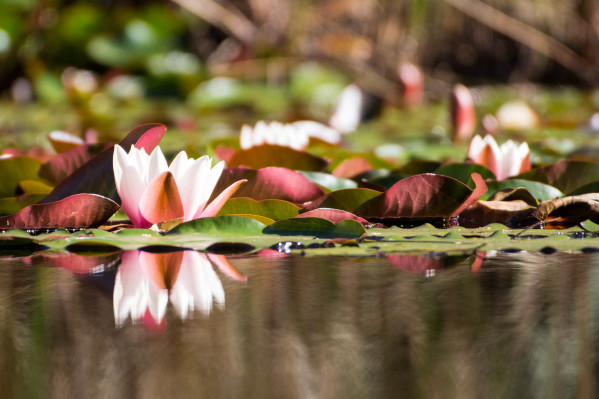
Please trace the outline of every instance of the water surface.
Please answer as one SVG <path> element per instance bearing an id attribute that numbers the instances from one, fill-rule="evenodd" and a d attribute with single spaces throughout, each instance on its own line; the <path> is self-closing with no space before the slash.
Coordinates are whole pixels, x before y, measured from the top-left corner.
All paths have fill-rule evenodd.
<path id="1" fill-rule="evenodd" d="M 280 256 L 226 257 L 231 270 L 204 256 L 200 275 L 185 277 L 200 271 L 181 262 L 173 272 L 172 262 L 156 262 L 153 274 L 147 271 L 147 260 L 139 264 L 151 278 L 135 280 L 125 276 L 126 263 L 119 253 L 95 259 L 72 254 L 65 262 L 61 257 L 0 258 L 0 389 L 3 397 L 150 398 L 166 397 L 265 398 L 523 398 L 596 397 L 599 279 L 597 254 L 557 253 L 549 255 L 521 252 L 487 254 L 476 263 L 473 257 L 438 258 L 410 256 L 363 258 Z M 136 309 L 136 295 L 158 280 L 164 282 L 155 311 Z M 173 294 L 184 278 L 200 285 L 187 293 Z M 105 266 L 90 269 L 103 272 L 89 275 L 91 261 Z M 123 299 L 131 299 L 128 312 L 122 307 Z"/>

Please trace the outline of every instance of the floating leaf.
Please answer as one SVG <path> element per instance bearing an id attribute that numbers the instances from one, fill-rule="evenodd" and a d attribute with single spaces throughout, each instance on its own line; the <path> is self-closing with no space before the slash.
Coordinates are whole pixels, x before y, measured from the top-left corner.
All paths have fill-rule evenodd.
<path id="1" fill-rule="evenodd" d="M 45 198 L 40 202 L 45 203 L 57 201 L 77 193 L 93 193 L 101 195 L 117 201 L 119 200 L 115 184 L 113 170 L 113 149 L 112 146 L 96 155 L 56 186 L 54 190 Z M 138 148 L 145 148 L 146 152 L 151 152 L 158 144 L 162 138 L 166 130 L 166 126 L 159 124 L 145 124 L 135 128 L 118 144 L 128 150 L 133 144 Z"/>
<path id="2" fill-rule="evenodd" d="M 77 194 L 56 202 L 31 205 L 12 215 L 0 217 L 0 228 L 5 229 L 51 229 L 64 228 L 73 229 L 95 227 L 100 225 L 107 221 L 118 209 L 119 205 L 107 198 L 93 194 Z"/>
<path id="3" fill-rule="evenodd" d="M 309 171 L 321 171 L 327 166 L 328 162 L 323 158 L 316 156 L 304 151 L 300 151 L 287 147 L 275 145 L 263 144 L 265 145 L 255 146 L 248 149 L 240 150 L 236 151 L 226 164 L 231 167 L 237 167 L 242 166 L 250 168 L 259 169 L 272 166 Z"/>
<path id="4" fill-rule="evenodd" d="M 294 217 L 298 215 L 301 208 L 288 201 L 278 200 L 265 200 L 259 201 L 249 198 L 230 198 L 221 209 L 217 216 L 238 214 L 258 215 L 277 220 Z"/>
<path id="5" fill-rule="evenodd" d="M 347 219 L 336 224 L 326 219 L 315 217 L 307 217 L 305 218 L 298 218 L 284 219 L 267 226 L 263 230 L 264 234 L 272 234 L 298 236 L 312 236 L 322 238 L 356 238 L 362 236 L 365 232 L 363 225 L 355 220 Z"/>
<path id="6" fill-rule="evenodd" d="M 370 225 L 370 223 L 366 220 L 349 212 L 337 209 L 327 208 L 319 208 L 301 214 L 295 217 L 299 218 L 312 217 L 316 217 L 326 219 L 334 223 L 338 223 L 344 220 L 355 220 L 359 222 L 364 225 Z"/>
<path id="7" fill-rule="evenodd" d="M 599 162 L 562 160 L 548 166 L 538 168 L 516 176 L 516 179 L 521 179 L 537 181 L 555 187 L 565 193 L 571 192 L 580 187 L 595 181 L 599 181 Z"/>
<path id="8" fill-rule="evenodd" d="M 239 188 L 233 197 L 248 197 L 256 200 L 277 199 L 288 201 L 294 203 L 302 203 L 310 201 L 323 195 L 324 193 L 318 186 L 299 173 L 285 168 L 273 167 L 270 167 L 257 170 L 244 168 L 226 168 L 223 172 L 213 193 L 213 197 L 234 182 L 243 179 L 249 180 Z"/>
<path id="9" fill-rule="evenodd" d="M 96 155 L 110 147 L 111 149 L 113 144 L 106 143 L 82 145 L 68 150 L 57 155 L 40 167 L 39 176 L 55 184 L 59 183 L 76 170 Z"/>
<path id="10" fill-rule="evenodd" d="M 490 196 L 499 191 L 505 189 L 522 187 L 528 190 L 536 199 L 544 201 L 551 200 L 563 196 L 563 192 L 556 188 L 546 184 L 530 180 L 516 179 L 509 179 L 501 181 L 493 181 L 487 182 L 488 189 L 487 193 L 482 196 L 480 200 L 487 200 Z"/>
<path id="11" fill-rule="evenodd" d="M 446 165 L 442 166 L 434 171 L 435 174 L 446 175 L 444 176 L 452 177 L 460 181 L 465 184 L 468 184 L 470 177 L 472 173 L 477 173 L 481 175 L 485 179 L 495 179 L 495 175 L 487 168 L 483 166 L 478 164 L 468 163 L 453 163 Z"/>
<path id="12" fill-rule="evenodd" d="M 53 187 L 41 181 L 37 180 L 24 180 L 19 183 L 18 187 L 19 191 L 23 192 L 25 194 L 47 194 L 52 191 Z"/>
<path id="13" fill-rule="evenodd" d="M 361 205 L 374 198 L 382 195 L 381 192 L 369 189 L 359 188 L 354 189 L 347 189 L 335 191 L 325 195 L 309 203 L 303 204 L 307 210 L 313 210 L 317 208 L 332 208 L 352 212 Z"/>
<path id="14" fill-rule="evenodd" d="M 451 216 L 463 208 L 464 204 L 476 202 L 476 197 L 483 189 L 473 191 L 469 187 L 457 180 L 446 176 L 431 174 L 421 174 L 406 178 L 398 182 L 383 194 L 368 201 L 355 210 L 355 214 L 366 218 L 429 217 L 439 217 L 443 218 Z"/>
<path id="15" fill-rule="evenodd" d="M 328 190 L 333 191 L 352 188 L 357 188 L 358 184 L 354 181 L 349 179 L 344 179 L 333 176 L 331 174 L 318 172 L 314 172 L 298 171 L 300 173 L 311 181 Z"/>
<path id="16" fill-rule="evenodd" d="M 520 187 L 518 188 L 509 188 L 501 190 L 495 193 L 490 197 L 489 196 L 489 201 L 512 201 L 519 200 L 523 201 L 529 205 L 534 207 L 538 206 L 539 202 L 526 188 Z"/>
<path id="17" fill-rule="evenodd" d="M 45 193 L 38 193 L 36 194 L 26 194 L 16 197 L 12 197 L 0 198 L 0 215 L 4 215 L 13 214 L 28 206 L 36 203 L 48 195 Z"/>
<path id="18" fill-rule="evenodd" d="M 169 236 L 179 234 L 201 233 L 204 235 L 220 237 L 239 237 L 247 235 L 260 235 L 265 225 L 253 219 L 239 216 L 228 216 L 220 216 L 196 219 L 180 224 L 166 234 Z"/>
<path id="19" fill-rule="evenodd" d="M 17 189 L 21 181 L 30 180 L 39 180 L 38 172 L 42 164 L 42 162 L 34 158 L 22 156 L 0 159 L 0 174 L 2 177 L 0 180 L 0 198 L 5 197 L 14 197 L 17 193 Z"/>
<path id="20" fill-rule="evenodd" d="M 362 157 L 353 157 L 344 160 L 338 165 L 335 167 L 331 173 L 334 176 L 340 178 L 350 178 L 361 174 L 368 171 L 372 170 L 373 168 L 368 160 Z"/>

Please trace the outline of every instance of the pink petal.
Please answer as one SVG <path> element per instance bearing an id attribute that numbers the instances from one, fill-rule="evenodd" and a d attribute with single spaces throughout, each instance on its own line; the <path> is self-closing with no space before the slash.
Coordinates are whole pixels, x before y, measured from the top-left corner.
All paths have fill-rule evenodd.
<path id="1" fill-rule="evenodd" d="M 227 200 L 232 196 L 241 184 L 248 181 L 244 179 L 235 182 L 221 192 L 218 197 L 213 200 L 205 209 L 200 208 L 196 214 L 194 215 L 194 219 L 205 217 L 211 217 L 216 215 L 222 207 Z"/>
<path id="2" fill-rule="evenodd" d="M 183 217 L 184 212 L 183 207 L 175 179 L 171 172 L 167 171 L 160 174 L 149 183 L 141 198 L 139 205 L 140 213 L 146 220 L 152 224 L 160 222 Z"/>

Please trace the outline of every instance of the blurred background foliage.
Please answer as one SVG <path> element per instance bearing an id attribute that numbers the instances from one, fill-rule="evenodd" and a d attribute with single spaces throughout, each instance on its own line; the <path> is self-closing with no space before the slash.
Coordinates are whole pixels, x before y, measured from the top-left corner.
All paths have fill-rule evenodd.
<path id="1" fill-rule="evenodd" d="M 0 95 L 5 104 L 0 109 L 0 128 L 5 134 L 27 130 L 33 118 L 47 129 L 67 129 L 81 134 L 91 127 L 106 135 L 145 121 L 165 122 L 191 136 L 202 125 L 210 124 L 214 137 L 227 130 L 221 116 L 214 116 L 212 110 L 225 110 L 231 120 L 311 118 L 325 120 L 340 90 L 354 80 L 393 103 L 400 91 L 398 65 L 409 62 L 417 65 L 424 71 L 426 98 L 430 104 L 445 98 L 454 82 L 476 85 L 526 83 L 574 86 L 586 91 L 599 84 L 599 3 L 595 0 L 440 0 L 187 0 L 159 1 L 137 0 L 0 0 Z M 422 115 L 428 130 L 446 116 L 434 107 Z M 20 104 L 54 105 L 30 117 Z M 563 100 L 576 107 L 582 99 L 566 94 Z M 491 103 L 497 103 L 510 96 L 499 94 Z"/>

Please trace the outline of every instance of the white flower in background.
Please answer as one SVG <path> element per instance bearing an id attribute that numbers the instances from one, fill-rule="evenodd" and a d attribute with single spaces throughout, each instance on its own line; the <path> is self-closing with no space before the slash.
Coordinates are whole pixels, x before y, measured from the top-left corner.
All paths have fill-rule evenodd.
<path id="1" fill-rule="evenodd" d="M 305 149 L 309 143 L 311 137 L 332 144 L 338 144 L 341 139 L 341 135 L 338 131 L 318 122 L 306 120 L 285 124 L 278 122 L 273 122 L 267 123 L 259 120 L 254 127 L 246 125 L 242 127 L 240 135 L 240 145 L 242 149 L 247 149 L 256 146 L 266 144 L 283 146 L 292 148 L 300 151 Z"/>
<path id="2" fill-rule="evenodd" d="M 468 158 L 478 164 L 485 166 L 493 172 L 498 180 L 503 180 L 509 177 L 522 173 L 531 169 L 530 158 L 530 150 L 527 143 L 523 143 L 519 144 L 511 140 L 506 141 L 500 147 L 492 136 L 486 135 L 484 139 L 477 135 L 471 140 L 468 151 Z"/>
<path id="3" fill-rule="evenodd" d="M 147 228 L 156 223 L 182 217 L 184 222 L 198 218 L 215 216 L 227 200 L 244 180 L 237 181 L 227 188 L 208 205 L 208 201 L 224 168 L 224 162 L 220 162 L 212 168 L 212 159 L 205 155 L 197 159 L 188 158 L 184 151 L 180 152 L 169 166 L 160 148 L 156 147 L 149 156 L 144 149 L 138 149 L 133 146 L 128 154 L 119 145 L 115 145 L 113 164 L 116 186 L 124 210 L 135 227 Z"/>
<path id="4" fill-rule="evenodd" d="M 504 104 L 498 109 L 495 116 L 499 126 L 501 129 L 510 130 L 520 130 L 533 129 L 539 125 L 539 118 L 533 109 L 527 104 L 521 101 L 512 101 Z"/>
<path id="5" fill-rule="evenodd" d="M 340 94 L 332 115 L 329 122 L 330 126 L 339 131 L 346 133 L 354 131 L 360 123 L 363 117 L 363 110 L 365 107 L 365 93 L 361 90 L 359 86 L 355 84 L 351 84 L 344 88 L 344 89 Z"/>
<path id="6" fill-rule="evenodd" d="M 259 120 L 253 128 L 247 125 L 243 125 L 240 134 L 240 145 L 242 149 L 247 149 L 256 146 L 266 144 L 283 146 L 292 148 L 296 150 L 304 150 L 307 146 L 309 142 L 309 137 L 306 132 L 297 128 L 290 124 L 285 124 L 278 122 L 267 123 Z"/>

